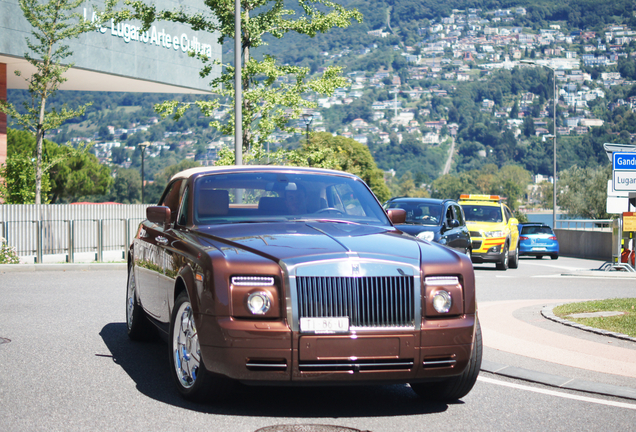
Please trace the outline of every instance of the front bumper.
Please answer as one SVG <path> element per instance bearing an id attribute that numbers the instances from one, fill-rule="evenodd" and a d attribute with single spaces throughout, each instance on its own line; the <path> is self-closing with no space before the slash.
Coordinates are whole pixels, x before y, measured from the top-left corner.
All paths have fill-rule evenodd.
<path id="1" fill-rule="evenodd" d="M 472 247 L 472 251 L 471 258 L 473 263 L 496 262 L 500 262 L 504 259 L 503 251 L 504 253 L 505 238 L 475 238 L 471 237 Z"/>
<path id="2" fill-rule="evenodd" d="M 210 344 L 211 340 L 200 339 L 203 362 L 208 370 L 245 383 L 272 384 L 281 385 L 395 383 L 426 381 L 461 374 L 468 364 L 472 350 L 476 320 L 474 315 L 464 315 L 459 317 L 430 320 L 422 320 L 421 330 L 401 331 L 368 331 L 344 334 L 319 335 L 294 333 L 282 322 L 266 322 L 240 321 L 229 318 L 215 320 L 211 315 L 202 321 L 216 321 L 221 333 L 223 344 Z M 200 336 L 206 334 L 205 329 L 199 328 Z"/>

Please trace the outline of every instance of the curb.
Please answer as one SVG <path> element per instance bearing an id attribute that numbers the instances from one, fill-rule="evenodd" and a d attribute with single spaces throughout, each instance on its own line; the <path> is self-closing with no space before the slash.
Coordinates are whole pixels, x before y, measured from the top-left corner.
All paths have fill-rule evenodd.
<path id="1" fill-rule="evenodd" d="M 604 336 L 609 336 L 614 338 L 636 342 L 636 338 L 621 333 L 613 332 L 592 327 L 587 326 L 574 322 L 558 317 L 553 313 L 553 308 L 562 305 L 563 303 L 557 304 L 549 305 L 545 306 L 541 311 L 542 316 L 550 320 L 558 323 L 576 328 L 582 330 L 594 333 Z"/>
<path id="2" fill-rule="evenodd" d="M 481 370 L 492 374 L 541 384 L 552 387 L 621 398 L 636 400 L 636 389 L 576 379 L 553 375 L 521 368 L 503 365 L 485 360 L 482 360 Z"/>
<path id="3" fill-rule="evenodd" d="M 79 271 L 102 270 L 122 270 L 127 268 L 127 263 L 65 263 L 61 264 L 0 264 L 0 273 L 17 272 L 55 271 Z"/>

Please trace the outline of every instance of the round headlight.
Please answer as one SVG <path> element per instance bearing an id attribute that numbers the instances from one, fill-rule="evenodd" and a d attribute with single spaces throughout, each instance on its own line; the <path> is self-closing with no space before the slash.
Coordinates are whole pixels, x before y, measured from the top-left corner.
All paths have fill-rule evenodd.
<path id="1" fill-rule="evenodd" d="M 429 241 L 433 241 L 435 234 L 434 232 L 430 231 L 424 231 L 419 233 L 418 233 L 416 237 L 423 240 Z"/>
<path id="2" fill-rule="evenodd" d="M 247 307 L 250 312 L 255 315 L 262 315 L 268 312 L 271 306 L 271 302 L 267 293 L 262 291 L 258 291 L 249 294 L 247 298 Z"/>
<path id="3" fill-rule="evenodd" d="M 444 290 L 441 290 L 436 292 L 433 296 L 433 306 L 438 313 L 448 313 L 452 305 L 452 301 L 450 293 Z"/>

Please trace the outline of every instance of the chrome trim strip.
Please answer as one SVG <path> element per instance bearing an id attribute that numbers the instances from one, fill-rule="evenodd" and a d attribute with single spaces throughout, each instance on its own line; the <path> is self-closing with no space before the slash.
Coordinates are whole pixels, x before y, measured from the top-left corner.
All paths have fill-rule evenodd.
<path id="1" fill-rule="evenodd" d="M 404 362 L 380 363 L 323 363 L 301 363 L 298 367 L 305 368 L 322 368 L 345 367 L 359 367 L 363 368 L 376 367 L 397 366 L 402 367 L 406 366 L 411 367 L 414 365 L 414 361 L 406 361 Z"/>
<path id="2" fill-rule="evenodd" d="M 433 367 L 450 366 L 454 365 L 456 362 L 456 360 L 450 359 L 446 360 L 437 360 L 423 361 L 423 367 Z"/>
<path id="3" fill-rule="evenodd" d="M 278 364 L 264 363 L 253 363 L 249 362 L 245 364 L 248 367 L 270 368 L 287 368 L 287 364 L 285 363 Z"/>

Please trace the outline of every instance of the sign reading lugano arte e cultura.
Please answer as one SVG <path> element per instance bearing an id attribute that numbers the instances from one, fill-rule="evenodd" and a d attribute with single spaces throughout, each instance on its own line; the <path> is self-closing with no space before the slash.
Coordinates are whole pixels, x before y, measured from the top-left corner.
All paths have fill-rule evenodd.
<path id="1" fill-rule="evenodd" d="M 134 42 L 142 43 L 176 51 L 180 50 L 185 53 L 190 51 L 212 57 L 212 44 L 203 43 L 194 35 L 189 36 L 185 33 L 177 34 L 170 34 L 165 32 L 165 28 L 158 31 L 156 26 L 153 25 L 148 31 L 141 32 L 141 26 L 128 23 L 119 23 L 115 24 L 114 20 L 110 20 L 110 32 L 111 36 L 121 38 L 127 43 Z M 96 31 L 102 34 L 106 34 L 109 29 L 108 27 L 100 26 Z M 91 18 L 92 23 L 99 18 L 93 10 Z M 84 8 L 84 18 L 87 19 L 88 13 L 86 8 Z"/>

